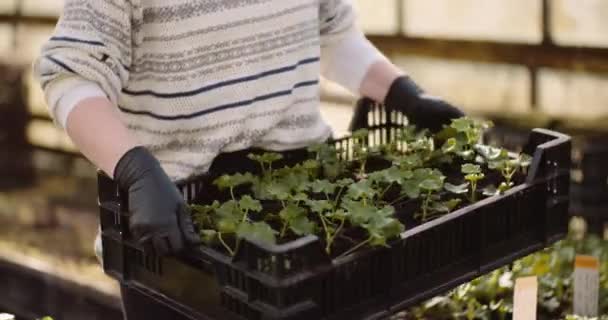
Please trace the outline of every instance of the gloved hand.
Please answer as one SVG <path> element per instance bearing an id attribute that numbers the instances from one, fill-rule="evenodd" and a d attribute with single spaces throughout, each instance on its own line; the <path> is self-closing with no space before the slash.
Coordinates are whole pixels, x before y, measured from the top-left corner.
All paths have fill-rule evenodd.
<path id="1" fill-rule="evenodd" d="M 428 129 L 434 132 L 440 131 L 444 125 L 449 125 L 452 119 L 460 118 L 465 115 L 462 111 L 448 103 L 438 98 L 427 95 L 408 76 L 403 76 L 396 79 L 393 83 L 385 100 L 385 105 L 388 110 L 397 110 L 403 112 L 411 123 L 422 129 Z"/>
<path id="2" fill-rule="evenodd" d="M 187 246 L 200 244 L 200 239 L 196 233 L 188 208 L 180 193 L 161 167 L 159 161 L 148 151 L 142 147 L 135 147 L 126 153 L 117 164 L 114 172 L 115 180 L 123 190 L 128 191 L 129 216 L 129 229 L 135 239 L 145 250 L 162 256 L 179 252 Z"/>

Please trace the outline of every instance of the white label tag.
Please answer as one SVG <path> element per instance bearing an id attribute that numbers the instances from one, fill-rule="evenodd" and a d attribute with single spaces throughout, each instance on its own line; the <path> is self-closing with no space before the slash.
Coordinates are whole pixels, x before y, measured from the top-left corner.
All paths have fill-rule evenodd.
<path id="1" fill-rule="evenodd" d="M 537 277 L 534 276 L 517 279 L 515 285 L 513 313 L 513 320 L 536 320 L 538 286 L 537 281 Z"/>
<path id="2" fill-rule="evenodd" d="M 595 257 L 587 256 L 577 256 L 575 262 L 575 267 L 573 279 L 574 283 L 573 287 L 574 289 L 573 306 L 574 312 L 576 315 L 588 317 L 597 317 L 598 313 L 599 293 L 599 261 Z"/>

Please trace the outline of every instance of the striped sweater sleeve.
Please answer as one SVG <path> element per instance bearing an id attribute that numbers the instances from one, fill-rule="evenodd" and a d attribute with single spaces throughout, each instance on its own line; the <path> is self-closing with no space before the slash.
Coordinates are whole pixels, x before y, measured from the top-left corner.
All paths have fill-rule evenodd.
<path id="1" fill-rule="evenodd" d="M 52 37 L 43 45 L 41 53 L 34 63 L 34 72 L 45 94 L 47 104 L 54 119 L 60 124 L 65 121 L 69 106 L 75 104 L 69 102 L 75 96 L 74 89 L 79 91 L 84 87 L 94 88 L 91 92 L 97 94 L 102 91 L 113 103 L 117 105 L 118 96 L 128 80 L 131 61 L 132 38 L 131 33 L 130 4 L 125 0 L 65 0 L 64 9 Z M 95 90 L 95 84 L 101 91 Z"/>
<path id="2" fill-rule="evenodd" d="M 355 94 L 359 94 L 360 87 L 370 67 L 376 62 L 386 59 L 384 55 L 368 41 L 356 22 L 356 14 L 351 0 L 321 0 L 319 16 L 320 20 L 321 48 L 321 72 L 324 77 L 341 85 Z"/>

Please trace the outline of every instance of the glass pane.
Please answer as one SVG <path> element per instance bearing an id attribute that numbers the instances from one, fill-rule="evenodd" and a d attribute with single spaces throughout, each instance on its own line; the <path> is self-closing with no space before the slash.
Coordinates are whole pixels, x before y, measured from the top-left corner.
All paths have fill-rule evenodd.
<path id="1" fill-rule="evenodd" d="M 555 41 L 560 44 L 571 45 L 596 46 L 608 47 L 608 1 L 604 0 L 557 0 L 552 2 L 552 36 Z"/>
<path id="2" fill-rule="evenodd" d="M 8 14 L 13 13 L 15 12 L 16 4 L 18 0 L 4 0 L 0 1 L 0 14 Z"/>
<path id="3" fill-rule="evenodd" d="M 540 0 L 404 0 L 404 31 L 414 36 L 458 38 L 458 39 L 491 40 L 509 42 L 523 42 L 536 43 L 542 40 L 542 24 L 541 17 L 542 9 Z"/>
<path id="4" fill-rule="evenodd" d="M 31 70 L 26 73 L 25 83 L 27 87 L 27 91 L 28 95 L 27 100 L 28 106 L 31 114 L 45 116 L 49 115 L 44 95 L 39 83 L 34 77 Z"/>
<path id="5" fill-rule="evenodd" d="M 19 52 L 19 58 L 29 62 L 33 61 L 40 53 L 40 50 L 42 46 L 50 37 L 55 27 L 52 26 L 19 25 L 17 29 L 17 52 Z"/>
<path id="6" fill-rule="evenodd" d="M 52 16 L 59 16 L 63 7 L 64 0 L 21 0 L 22 11 L 24 15 L 29 15 Z"/>
<path id="7" fill-rule="evenodd" d="M 13 47 L 13 26 L 6 24 L 0 24 L 0 58 L 6 58 L 10 57 Z"/>
<path id="8" fill-rule="evenodd" d="M 540 72 L 540 83 L 539 87 L 540 93 L 540 104 L 542 109 L 551 115 L 580 118 L 596 119 L 604 116 L 608 116 L 608 94 L 608 76 L 545 69 Z"/>
<path id="9" fill-rule="evenodd" d="M 401 56 L 394 59 L 395 63 L 401 67 L 413 77 L 429 94 L 440 96 L 470 111 L 489 112 L 527 112 L 530 107 L 530 76 L 526 68 L 512 65 L 480 63 L 457 61 L 451 61 L 409 56 Z"/>
<path id="10" fill-rule="evenodd" d="M 368 34 L 394 34 L 398 33 L 400 28 L 398 18 L 399 11 L 398 13 L 397 1 L 401 0 L 377 0 L 373 1 L 367 0 L 357 0 L 355 3 L 359 17 L 359 22 L 363 29 Z"/>
<path id="11" fill-rule="evenodd" d="M 51 121 L 33 120 L 28 125 L 26 134 L 29 142 L 34 145 L 55 149 L 70 151 L 76 150 L 68 136 Z"/>

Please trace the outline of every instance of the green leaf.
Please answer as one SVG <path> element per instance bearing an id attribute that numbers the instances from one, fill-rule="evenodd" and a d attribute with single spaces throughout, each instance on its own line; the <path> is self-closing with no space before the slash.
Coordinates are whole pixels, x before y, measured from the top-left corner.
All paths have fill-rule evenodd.
<path id="1" fill-rule="evenodd" d="M 239 209 L 237 201 L 231 200 L 226 202 L 219 207 L 215 211 L 219 218 L 217 221 L 217 226 L 219 231 L 223 233 L 234 233 L 237 227 L 240 223 L 242 218 L 242 211 Z"/>
<path id="2" fill-rule="evenodd" d="M 240 210 L 237 202 L 233 200 L 229 200 L 223 204 L 215 210 L 216 214 L 221 217 L 225 217 L 240 216 L 243 212 Z"/>
<path id="3" fill-rule="evenodd" d="M 278 200 L 287 200 L 290 194 L 290 189 L 286 184 L 275 181 L 266 184 L 263 184 L 264 185 L 266 192 L 273 197 Z"/>
<path id="4" fill-rule="evenodd" d="M 413 199 L 417 199 L 420 195 L 421 190 L 420 189 L 419 182 L 414 180 L 408 180 L 403 183 L 402 188 L 402 193 L 406 194 L 409 198 Z"/>
<path id="5" fill-rule="evenodd" d="M 210 205 L 198 205 L 194 204 L 190 206 L 191 209 L 196 216 L 198 214 L 203 215 L 208 215 L 213 213 L 220 205 L 218 201 L 216 200 Z"/>
<path id="6" fill-rule="evenodd" d="M 475 148 L 476 152 L 480 154 L 482 157 L 488 161 L 494 161 L 499 159 L 504 156 L 503 149 L 490 146 L 481 144 L 476 144 L 474 148 Z"/>
<path id="7" fill-rule="evenodd" d="M 482 173 L 471 173 L 473 174 L 469 174 L 465 175 L 465 180 L 472 182 L 475 182 L 483 179 L 486 176 Z"/>
<path id="8" fill-rule="evenodd" d="M 295 234 L 300 236 L 314 234 L 316 228 L 316 224 L 309 220 L 308 217 L 304 216 L 298 216 L 289 222 L 289 226 L 290 228 Z"/>
<path id="9" fill-rule="evenodd" d="M 337 187 L 334 183 L 333 185 L 329 180 L 314 180 L 310 185 L 311 190 L 316 193 L 330 194 L 334 193 Z"/>
<path id="10" fill-rule="evenodd" d="M 262 161 L 263 161 L 266 163 L 272 163 L 280 160 L 283 159 L 283 155 L 282 155 L 278 153 L 264 153 L 261 157 Z"/>
<path id="11" fill-rule="evenodd" d="M 341 204 L 341 207 L 346 211 L 350 221 L 355 225 L 359 226 L 366 223 L 371 219 L 378 216 L 376 208 L 372 207 L 368 207 L 364 206 L 361 202 L 347 199 L 344 199 Z"/>
<path id="12" fill-rule="evenodd" d="M 455 194 L 466 194 L 469 190 L 469 183 L 465 183 L 460 185 L 454 185 L 450 183 L 445 183 L 444 188 L 448 191 Z"/>
<path id="13" fill-rule="evenodd" d="M 203 242 L 209 245 L 214 243 L 216 241 L 217 237 L 218 234 L 216 230 L 201 230 L 200 235 L 201 238 Z"/>
<path id="14" fill-rule="evenodd" d="M 308 200 L 306 203 L 310 208 L 312 212 L 319 213 L 323 213 L 332 209 L 333 207 L 332 203 L 330 201 L 326 200 Z"/>
<path id="15" fill-rule="evenodd" d="M 262 206 L 260 202 L 261 201 L 255 200 L 250 196 L 248 195 L 244 195 L 239 201 L 239 206 L 242 210 L 255 212 L 259 212 L 262 210 Z"/>
<path id="16" fill-rule="evenodd" d="M 260 222 L 250 223 L 246 222 L 239 225 L 237 231 L 237 237 L 248 240 L 254 242 L 258 242 L 272 245 L 276 243 L 276 235 L 277 233 L 271 226 L 264 222 Z"/>
<path id="17" fill-rule="evenodd" d="M 290 221 L 300 216 L 305 216 L 307 211 L 303 208 L 292 204 L 289 204 L 284 208 L 280 211 L 279 216 L 284 220 L 289 222 Z"/>
<path id="18" fill-rule="evenodd" d="M 398 166 L 403 169 L 410 170 L 422 167 L 423 165 L 423 161 L 420 155 L 415 153 L 408 155 L 399 158 L 397 162 L 398 162 Z"/>
<path id="19" fill-rule="evenodd" d="M 499 186 L 498 190 L 500 194 L 501 193 L 505 193 L 504 192 L 509 190 L 510 189 L 514 186 L 514 183 L 512 182 L 508 183 L 506 182 L 502 182 Z"/>
<path id="20" fill-rule="evenodd" d="M 320 166 L 319 162 L 315 160 L 307 160 L 301 165 L 307 170 L 315 170 L 319 168 Z"/>
<path id="21" fill-rule="evenodd" d="M 457 208 L 457 206 L 463 201 L 460 199 L 455 198 L 457 199 L 452 199 L 444 202 L 443 204 L 448 208 L 448 212 L 452 212 L 453 210 Z"/>
<path id="22" fill-rule="evenodd" d="M 370 245 L 375 246 L 386 246 L 387 239 L 398 237 L 405 229 L 404 225 L 395 218 L 379 216 L 375 216 L 369 220 L 369 222 L 363 225 L 370 235 L 371 240 Z"/>
<path id="23" fill-rule="evenodd" d="M 290 198 L 292 201 L 299 202 L 303 202 L 308 200 L 308 196 L 304 193 L 298 193 L 296 194 Z"/>
<path id="24" fill-rule="evenodd" d="M 360 141 L 365 139 L 369 137 L 369 130 L 367 129 L 361 129 L 352 133 L 352 138 Z"/>
<path id="25" fill-rule="evenodd" d="M 230 176 L 228 175 L 222 175 L 213 182 L 214 186 L 215 185 L 221 190 L 227 189 L 231 187 L 232 185 L 232 180 Z"/>
<path id="26" fill-rule="evenodd" d="M 450 127 L 445 127 L 440 131 L 435 134 L 435 139 L 437 139 L 439 141 L 447 141 L 448 139 L 456 137 L 457 133 L 457 132 L 454 128 Z"/>
<path id="27" fill-rule="evenodd" d="M 342 209 L 335 210 L 337 211 L 327 213 L 326 216 L 327 217 L 331 219 L 341 220 L 347 218 L 347 213 L 346 211 Z"/>
<path id="28" fill-rule="evenodd" d="M 526 168 L 524 167 L 528 167 L 531 165 L 533 158 L 529 155 L 522 153 L 519 157 L 520 166 Z"/>
<path id="29" fill-rule="evenodd" d="M 427 191 L 438 191 L 442 189 L 443 187 L 443 183 L 441 180 L 435 179 L 424 179 L 420 184 L 420 188 Z"/>
<path id="30" fill-rule="evenodd" d="M 354 183 L 354 180 L 349 178 L 344 178 L 346 179 L 341 179 L 337 181 L 336 182 L 337 185 L 341 187 L 345 187 Z"/>
<path id="31" fill-rule="evenodd" d="M 441 148 L 444 153 L 449 153 L 456 152 L 457 150 L 458 144 L 456 139 L 454 138 L 450 138 L 443 144 L 442 148 Z"/>
<path id="32" fill-rule="evenodd" d="M 462 165 L 461 169 L 462 173 L 467 174 L 477 174 L 481 173 L 481 167 L 478 165 L 468 163 L 463 165 Z"/>
<path id="33" fill-rule="evenodd" d="M 444 203 L 440 202 L 433 202 L 432 204 L 431 202 L 430 208 L 431 212 L 440 213 L 449 213 L 450 211 L 448 207 Z"/>
<path id="34" fill-rule="evenodd" d="M 241 223 L 240 219 L 239 219 L 235 217 L 231 216 L 229 217 L 224 217 L 220 218 L 217 222 L 217 228 L 219 232 L 228 234 L 236 232 L 237 228 Z"/>
<path id="35" fill-rule="evenodd" d="M 467 132 L 472 128 L 473 128 L 474 123 L 472 119 L 464 117 L 452 120 L 450 127 L 453 128 L 459 132 Z"/>
<path id="36" fill-rule="evenodd" d="M 379 210 L 378 211 L 378 216 L 383 217 L 389 217 L 394 215 L 395 213 L 395 208 L 392 206 L 386 206 Z"/>
<path id="37" fill-rule="evenodd" d="M 221 190 L 232 188 L 249 183 L 253 183 L 255 179 L 254 176 L 249 173 L 244 174 L 238 173 L 234 175 L 223 175 L 216 179 L 213 183 L 215 185 Z"/>
<path id="38" fill-rule="evenodd" d="M 377 233 L 371 233 L 370 236 L 370 240 L 369 245 L 373 247 L 386 247 L 388 246 L 387 241 L 387 237 L 381 234 Z"/>
<path id="39" fill-rule="evenodd" d="M 355 200 L 365 198 L 370 199 L 374 197 L 376 193 L 372 186 L 371 181 L 367 180 L 362 180 L 358 182 L 350 185 L 348 189 L 348 196 Z"/>

